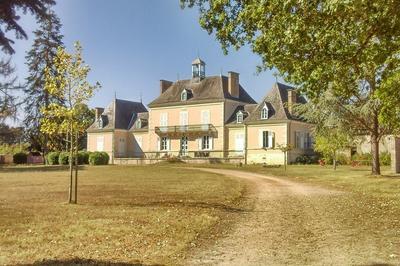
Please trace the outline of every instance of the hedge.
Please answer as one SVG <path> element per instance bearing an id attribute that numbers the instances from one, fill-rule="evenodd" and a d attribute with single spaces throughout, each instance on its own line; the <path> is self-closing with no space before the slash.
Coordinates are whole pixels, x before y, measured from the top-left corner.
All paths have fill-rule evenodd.
<path id="1" fill-rule="evenodd" d="M 58 161 L 60 165 L 68 165 L 69 163 L 69 152 L 63 152 L 59 153 L 59 156 Z"/>
<path id="2" fill-rule="evenodd" d="M 79 151 L 78 154 L 78 164 L 81 165 L 85 164 L 89 164 L 89 158 L 90 152 L 84 151 Z"/>
<path id="3" fill-rule="evenodd" d="M 48 153 L 46 158 L 48 166 L 49 165 L 58 165 L 59 163 L 59 152 L 52 152 Z"/>
<path id="4" fill-rule="evenodd" d="M 109 155 L 105 152 L 92 152 L 94 153 L 90 153 L 89 158 L 89 164 L 92 165 L 107 165 L 109 160 Z"/>
<path id="5" fill-rule="evenodd" d="M 27 162 L 27 154 L 23 152 L 18 152 L 13 155 L 13 162 L 16 164 L 26 164 Z"/>

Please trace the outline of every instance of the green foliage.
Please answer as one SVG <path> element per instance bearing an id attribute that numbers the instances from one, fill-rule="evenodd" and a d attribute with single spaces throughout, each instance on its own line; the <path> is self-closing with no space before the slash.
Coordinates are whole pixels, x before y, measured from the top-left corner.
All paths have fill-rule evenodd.
<path id="1" fill-rule="evenodd" d="M 345 154 L 341 153 L 339 153 L 336 157 L 336 163 L 339 165 L 347 165 L 351 164 L 351 158 Z M 331 165 L 333 165 L 333 158 L 331 157 L 326 157 L 328 158 L 324 158 L 325 163 Z"/>
<path id="2" fill-rule="evenodd" d="M 49 165 L 58 165 L 59 163 L 59 154 L 61 153 L 57 152 L 51 152 L 47 154 L 47 158 L 46 158 L 48 166 Z"/>
<path id="3" fill-rule="evenodd" d="M 391 154 L 387 152 L 383 152 L 385 153 L 381 153 L 380 156 L 380 163 L 383 165 L 387 166 L 391 165 Z"/>
<path id="4" fill-rule="evenodd" d="M 0 147 L 0 154 L 13 154 L 21 152 L 27 152 L 30 145 L 27 143 L 23 143 L 21 144 L 1 144 Z"/>
<path id="5" fill-rule="evenodd" d="M 357 153 L 353 155 L 352 158 L 353 161 L 357 161 L 359 165 L 371 165 L 372 156 L 371 153 L 363 153 L 359 154 Z"/>
<path id="6" fill-rule="evenodd" d="M 91 152 L 89 156 L 89 164 L 92 165 L 107 165 L 109 161 L 109 155 L 105 152 Z"/>
<path id="7" fill-rule="evenodd" d="M 79 151 L 78 154 L 78 164 L 81 165 L 85 164 L 89 164 L 89 160 L 90 152 L 84 151 Z"/>
<path id="8" fill-rule="evenodd" d="M 331 128 L 333 129 L 321 130 L 317 134 L 315 140 L 315 145 L 314 147 L 316 151 L 321 152 L 324 157 L 324 160 L 328 163 L 334 160 L 343 164 L 349 164 L 349 158 L 346 159 L 344 155 L 339 152 L 341 151 L 350 146 L 351 146 L 352 142 L 350 136 L 343 131 L 338 130 Z"/>
<path id="9" fill-rule="evenodd" d="M 60 152 L 59 155 L 58 159 L 58 163 L 61 165 L 68 165 L 69 163 L 69 156 L 70 156 L 69 152 Z"/>
<path id="10" fill-rule="evenodd" d="M 316 164 L 318 161 L 319 157 L 316 155 L 309 155 L 303 154 L 305 155 L 298 156 L 295 161 L 296 164 Z"/>
<path id="11" fill-rule="evenodd" d="M 338 118 L 351 129 L 372 136 L 371 152 L 379 154 L 379 146 L 376 141 L 386 134 L 395 134 L 400 131 L 399 106 L 400 62 L 399 58 L 400 36 L 400 16 L 398 2 L 381 0 L 369 1 L 296 1 L 280 0 L 252 1 L 233 0 L 229 1 L 181 0 L 182 7 L 199 7 L 200 15 L 199 24 L 211 34 L 215 34 L 225 53 L 231 48 L 238 49 L 243 46 L 250 46 L 254 52 L 260 56 L 262 64 L 257 69 L 262 70 L 276 68 L 285 81 L 297 86 L 311 101 L 318 101 L 326 91 L 331 90 L 337 100 L 331 109 L 318 109 L 319 113 L 334 114 L 332 108 L 338 110 Z M 373 174 L 380 174 L 379 157 L 375 155 L 372 170 Z"/>
<path id="12" fill-rule="evenodd" d="M 26 164 L 27 162 L 27 153 L 23 152 L 18 152 L 13 155 L 13 162 L 16 164 Z"/>

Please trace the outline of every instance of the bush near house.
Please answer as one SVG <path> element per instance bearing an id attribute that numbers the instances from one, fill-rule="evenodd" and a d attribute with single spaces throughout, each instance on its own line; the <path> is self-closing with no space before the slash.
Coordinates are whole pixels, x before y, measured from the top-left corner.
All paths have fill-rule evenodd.
<path id="1" fill-rule="evenodd" d="M 69 153 L 67 152 L 62 152 L 58 154 L 60 155 L 59 156 L 58 161 L 60 165 L 68 165 L 69 163 Z"/>
<path id="2" fill-rule="evenodd" d="M 366 165 L 370 166 L 372 161 L 372 157 L 371 153 L 367 153 L 357 154 L 357 153 L 353 155 L 352 158 L 353 161 L 357 161 L 359 165 Z M 380 161 L 381 165 L 387 166 L 391 164 L 391 156 L 389 152 L 382 152 L 384 153 L 380 153 Z"/>
<path id="3" fill-rule="evenodd" d="M 51 152 L 47 154 L 47 156 L 46 160 L 48 165 L 58 165 L 59 163 L 59 154 L 61 153 L 57 152 Z"/>
<path id="4" fill-rule="evenodd" d="M 303 154 L 303 155 L 297 157 L 295 161 L 295 164 L 314 164 L 318 163 L 319 157 L 316 155 L 307 155 Z"/>
<path id="5" fill-rule="evenodd" d="M 107 165 L 109 160 L 109 155 L 105 152 L 92 152 L 94 153 L 90 153 L 89 158 L 89 164 L 92 165 Z"/>
<path id="6" fill-rule="evenodd" d="M 380 163 L 383 165 L 387 166 L 391 165 L 391 154 L 388 152 L 383 152 L 385 153 L 381 153 L 380 156 Z"/>
<path id="7" fill-rule="evenodd" d="M 81 165 L 85 164 L 89 164 L 89 160 L 90 152 L 84 151 L 79 151 L 78 154 L 78 164 Z"/>
<path id="8" fill-rule="evenodd" d="M 27 157 L 28 157 L 27 153 L 23 152 L 18 152 L 13 155 L 13 162 L 16 164 L 26 164 L 27 162 Z"/>

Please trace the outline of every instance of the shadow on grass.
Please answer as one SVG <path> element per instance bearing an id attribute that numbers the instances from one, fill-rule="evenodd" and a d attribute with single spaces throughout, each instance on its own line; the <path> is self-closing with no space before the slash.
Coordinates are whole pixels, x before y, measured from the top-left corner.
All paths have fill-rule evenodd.
<path id="1" fill-rule="evenodd" d="M 20 266 L 71 266 L 69 265 L 76 266 L 90 265 L 111 266 L 151 266 L 149 265 L 156 266 L 160 266 L 163 264 L 150 264 L 134 263 L 114 262 L 102 261 L 98 260 L 88 259 L 74 258 L 76 259 L 60 260 L 46 260 L 35 262 L 31 264 L 17 264 Z"/>
<path id="2" fill-rule="evenodd" d="M 10 173 L 17 172 L 40 172 L 59 171 L 64 171 L 69 170 L 69 166 L 67 165 L 56 165 L 52 166 L 46 165 L 33 165 L 29 166 L 0 166 L 0 172 Z M 79 166 L 78 170 L 82 170 L 85 169 L 85 166 Z"/>

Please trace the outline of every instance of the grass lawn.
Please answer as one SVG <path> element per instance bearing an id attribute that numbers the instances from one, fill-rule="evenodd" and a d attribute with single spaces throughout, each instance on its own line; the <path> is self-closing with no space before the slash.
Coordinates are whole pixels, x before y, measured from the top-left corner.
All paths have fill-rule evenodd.
<path id="1" fill-rule="evenodd" d="M 190 249 L 213 235 L 217 236 L 225 230 L 232 212 L 236 212 L 246 187 L 243 181 L 223 176 L 170 166 L 104 166 L 84 168 L 80 173 L 78 201 L 77 205 L 66 205 L 67 197 L 68 175 L 67 171 L 59 168 L 26 167 L 0 168 L 0 264 L 27 264 L 54 261 L 54 264 L 89 259 L 94 263 L 105 262 L 114 262 L 156 264 L 179 264 Z"/>

